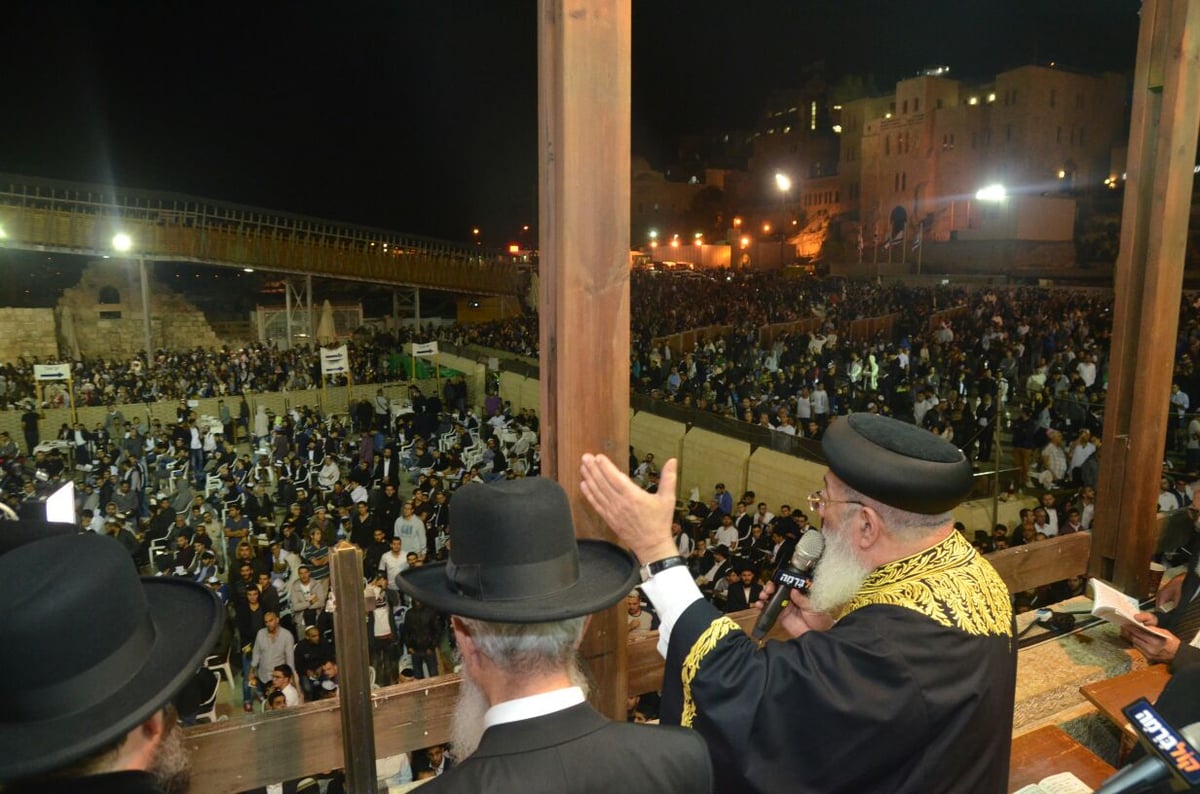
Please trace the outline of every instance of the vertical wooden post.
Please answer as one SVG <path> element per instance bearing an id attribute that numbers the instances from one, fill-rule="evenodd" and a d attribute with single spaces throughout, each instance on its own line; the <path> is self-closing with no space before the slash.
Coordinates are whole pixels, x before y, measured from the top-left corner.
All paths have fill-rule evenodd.
<path id="1" fill-rule="evenodd" d="M 1127 593 L 1145 594 L 1148 578 L 1148 564 L 1155 545 L 1155 509 L 1165 436 L 1192 187 L 1200 104 L 1200 5 L 1194 0 L 1145 0 L 1142 7 L 1134 85 L 1126 185 L 1116 277 L 1113 340 L 1097 501 L 1097 517 L 1089 575 L 1107 577 Z"/>
<path id="2" fill-rule="evenodd" d="M 629 349 L 630 65 L 631 0 L 539 0 L 539 73 L 540 381 L 543 434 L 543 474 L 559 481 L 569 495 L 579 537 L 613 539 L 610 530 L 587 509 L 579 489 L 578 464 L 583 452 L 603 452 L 621 464 L 627 459 L 629 411 Z M 624 717 L 625 628 L 617 607 L 593 618 L 584 650 L 597 686 L 592 699 L 599 710 L 615 718 Z"/>
<path id="3" fill-rule="evenodd" d="M 331 552 L 330 577 L 337 608 L 334 614 L 334 632 L 338 657 L 340 710 L 344 766 L 348 791 L 366 794 L 376 794 L 375 746 L 368 650 L 367 627 L 364 610 L 363 556 L 361 550 L 348 543 L 341 543 Z"/>

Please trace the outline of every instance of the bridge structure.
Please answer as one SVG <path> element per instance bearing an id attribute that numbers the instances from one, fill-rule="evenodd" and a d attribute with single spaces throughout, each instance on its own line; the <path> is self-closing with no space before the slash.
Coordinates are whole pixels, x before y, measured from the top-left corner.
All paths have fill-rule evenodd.
<path id="1" fill-rule="evenodd" d="M 138 190 L 0 173 L 0 247 L 154 261 L 174 261 L 266 270 L 307 277 L 318 276 L 415 288 L 426 288 L 488 296 L 517 296 L 522 288 L 521 260 L 506 253 L 463 244 L 167 192 Z M 114 237 L 125 234 L 126 250 L 114 250 Z"/>

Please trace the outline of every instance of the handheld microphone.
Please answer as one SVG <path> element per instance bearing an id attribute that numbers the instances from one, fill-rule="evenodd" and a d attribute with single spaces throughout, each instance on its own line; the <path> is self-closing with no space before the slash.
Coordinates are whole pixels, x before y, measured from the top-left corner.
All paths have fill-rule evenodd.
<path id="1" fill-rule="evenodd" d="M 1200 790 L 1200 754 L 1196 749 L 1200 744 L 1200 722 L 1194 722 L 1178 731 L 1169 725 L 1143 697 L 1123 710 L 1149 752 L 1147 756 L 1136 763 L 1120 770 L 1106 781 L 1094 794 L 1123 794 L 1141 791 L 1160 782 L 1170 781 L 1174 790 Z"/>
<path id="2" fill-rule="evenodd" d="M 823 535 L 815 529 L 810 529 L 801 538 L 790 560 L 782 563 L 776 571 L 773 577 L 776 588 L 770 600 L 762 612 L 752 632 L 752 638 L 756 641 L 761 641 L 774 625 L 781 611 L 787 604 L 790 593 L 793 588 L 806 593 L 812 581 L 809 574 L 823 553 L 825 542 Z"/>

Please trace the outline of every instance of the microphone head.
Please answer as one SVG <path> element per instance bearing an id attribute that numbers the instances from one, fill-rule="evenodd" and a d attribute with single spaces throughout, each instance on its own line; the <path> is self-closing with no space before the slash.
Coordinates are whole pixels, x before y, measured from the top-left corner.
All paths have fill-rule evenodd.
<path id="1" fill-rule="evenodd" d="M 792 564 L 796 569 L 807 570 L 812 568 L 822 555 L 825 545 L 825 540 L 823 535 L 819 530 L 809 529 L 800 539 L 793 553 Z"/>

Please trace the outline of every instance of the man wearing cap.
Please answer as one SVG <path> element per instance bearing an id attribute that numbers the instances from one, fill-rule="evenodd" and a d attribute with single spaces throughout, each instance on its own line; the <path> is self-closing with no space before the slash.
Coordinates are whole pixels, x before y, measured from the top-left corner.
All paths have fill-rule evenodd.
<path id="1" fill-rule="evenodd" d="M 222 607 L 214 593 L 193 582 L 167 577 L 139 579 L 120 546 L 93 534 L 44 537 L 0 555 L 0 601 L 8 607 L 0 617 L 0 639 L 37 662 L 0 685 L 0 782 L 5 792 L 120 792 L 145 794 L 186 788 L 188 759 L 171 701 L 192 677 L 221 630 Z"/>
<path id="2" fill-rule="evenodd" d="M 953 445 L 915 426 L 878 415 L 855 414 L 831 423 L 821 444 L 829 465 L 823 488 L 809 498 L 822 519 L 825 547 L 809 597 L 793 589 L 779 622 L 790 639 L 758 647 L 734 622 L 707 605 L 678 560 L 667 529 L 674 507 L 675 461 L 664 467 L 664 495 L 646 496 L 605 457 L 584 455 L 582 489 L 589 501 L 645 564 L 645 590 L 661 619 L 659 649 L 666 658 L 662 718 L 696 728 L 709 741 L 720 790 L 775 791 L 786 781 L 787 790 L 813 792 L 1005 792 L 1008 775 L 1016 660 L 1009 594 L 1001 578 L 954 528 L 952 512 L 973 486 L 970 462 Z M 768 584 L 762 596 L 769 599 L 775 585 Z"/>
<path id="3" fill-rule="evenodd" d="M 400 587 L 414 598 L 450 615 L 462 661 L 460 699 L 453 719 L 454 747 L 459 763 L 427 784 L 424 791 L 521 791 L 525 792 L 606 791 L 711 792 L 712 772 L 703 741 L 694 732 L 608 721 L 587 704 L 576 657 L 588 614 L 610 607 L 628 595 L 637 579 L 636 563 L 628 552 L 604 540 L 576 540 L 566 493 L 553 481 L 541 478 L 521 478 L 488 484 L 466 484 L 456 491 L 450 523 L 450 560 L 408 569 L 400 575 Z"/>

